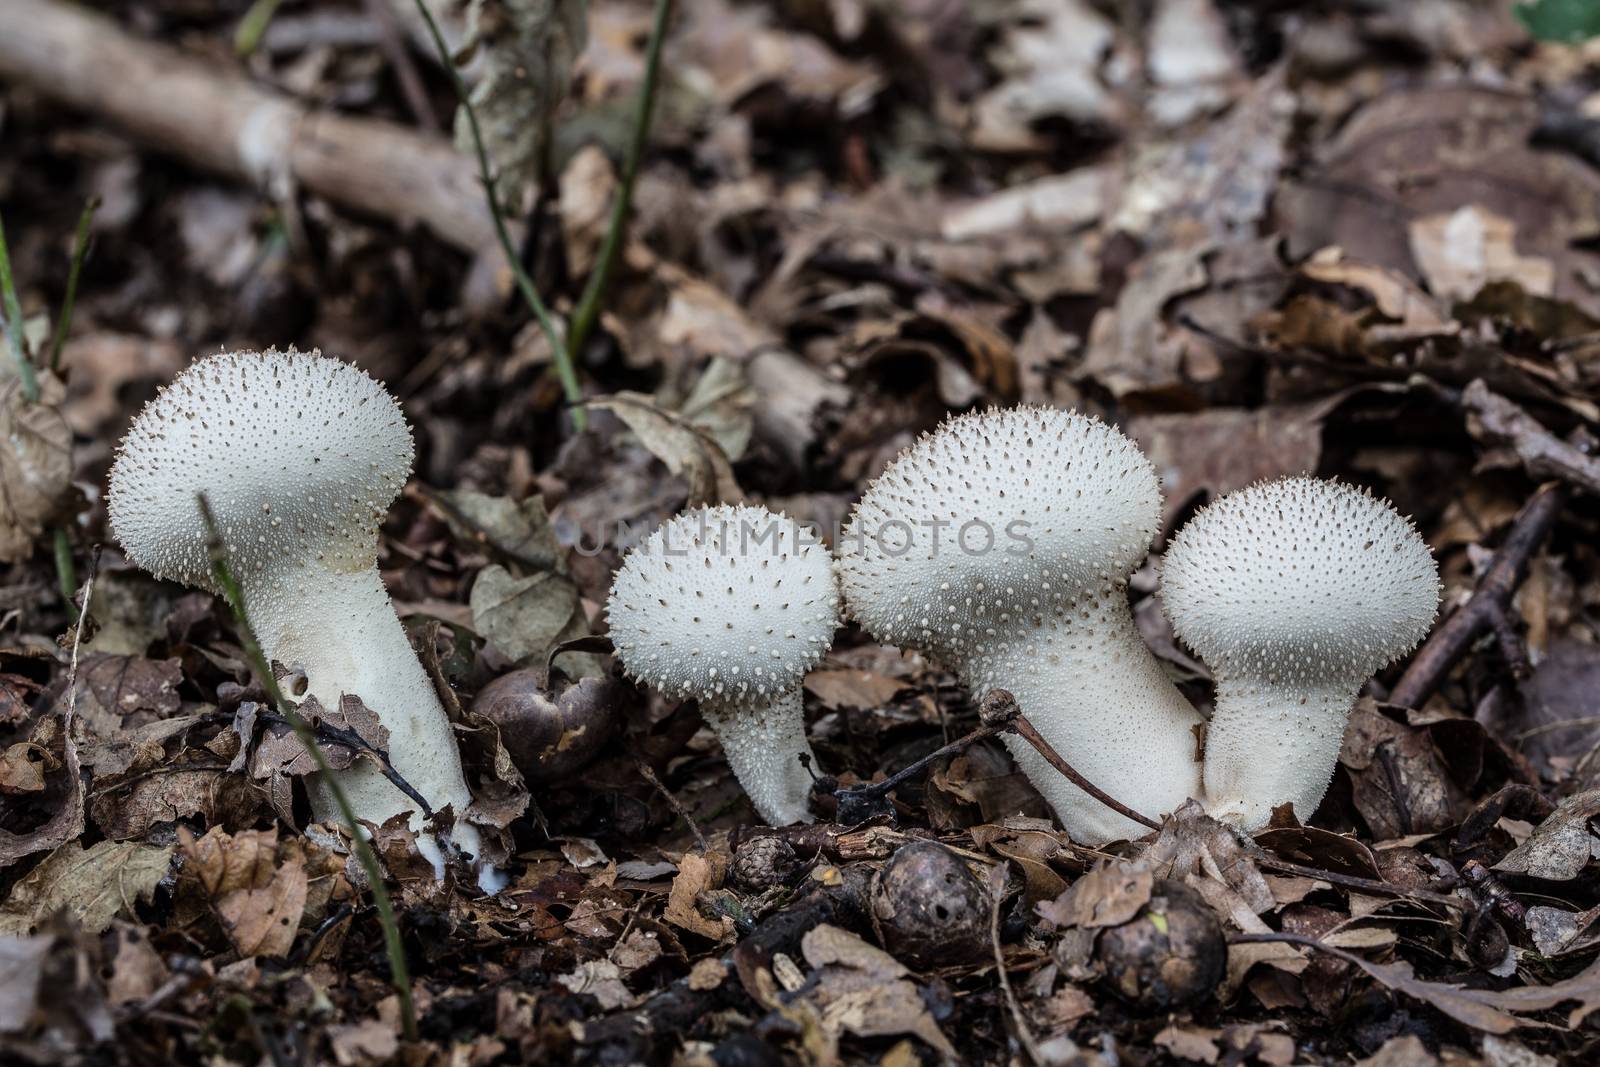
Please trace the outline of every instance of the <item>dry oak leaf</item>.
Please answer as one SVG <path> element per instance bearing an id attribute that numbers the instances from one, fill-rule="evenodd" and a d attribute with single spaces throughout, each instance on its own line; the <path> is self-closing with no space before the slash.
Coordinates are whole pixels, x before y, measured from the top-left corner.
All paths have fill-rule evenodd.
<path id="1" fill-rule="evenodd" d="M 97 934 L 107 929 L 118 912 L 131 912 L 134 904 L 150 897 L 168 869 L 174 850 L 172 846 L 156 846 L 132 842 L 102 841 L 86 849 L 74 840 L 58 847 L 14 887 L 0 910 L 0 935 L 26 934 L 53 915 L 63 912 L 88 933 Z"/>
<path id="2" fill-rule="evenodd" d="M 588 401 L 590 408 L 611 412 L 623 421 L 647 450 L 665 463 L 668 469 L 689 483 L 688 507 L 719 503 L 740 503 L 744 498 L 726 454 L 711 435 L 681 415 L 663 410 L 646 395 L 624 391 L 609 397 Z"/>
<path id="3" fill-rule="evenodd" d="M 306 907 L 309 887 L 303 854 L 296 840 L 280 860 L 276 828 L 265 831 L 244 831 L 231 836 L 215 826 L 198 840 L 181 825 L 177 834 L 190 865 L 189 871 L 205 891 L 224 931 L 242 955 L 283 956 L 290 950 Z"/>
<path id="4" fill-rule="evenodd" d="M 719 853 L 706 854 L 688 853 L 680 861 L 678 873 L 673 882 L 663 916 L 666 922 L 719 942 L 731 938 L 733 933 L 733 920 L 725 915 L 714 921 L 701 914 L 697 906 L 699 894 L 721 886 L 727 865 L 727 858 Z"/>

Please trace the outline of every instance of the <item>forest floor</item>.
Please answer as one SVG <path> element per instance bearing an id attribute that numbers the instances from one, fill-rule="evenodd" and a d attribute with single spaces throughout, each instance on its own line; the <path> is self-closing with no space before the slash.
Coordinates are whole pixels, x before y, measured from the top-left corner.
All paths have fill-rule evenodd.
<path id="1" fill-rule="evenodd" d="M 1542 1067 L 1600 1056 L 1600 537 L 1600 37 L 1582 43 L 1585 4 L 1544 0 L 1518 19 L 1509 3 L 1244 0 L 684 0 L 669 24 L 657 110 L 605 311 L 576 360 L 587 426 L 564 397 L 550 348 L 495 253 L 421 211 L 359 207 L 371 174 L 257 184 L 130 125 L 112 91 L 76 108 L 46 79 L 0 77 L 0 204 L 26 338 L 42 355 L 65 297 L 79 212 L 97 198 L 71 329 L 30 403 L 6 347 L 0 388 L 0 1063 L 1210 1064 Z M 603 609 L 626 539 L 699 502 L 746 498 L 833 531 L 884 464 L 952 412 L 1019 404 L 1077 408 L 1114 422 L 1150 455 L 1166 493 L 1157 551 L 1201 504 L 1264 478 L 1306 471 L 1373 489 L 1413 520 L 1437 558 L 1444 588 L 1436 638 L 1374 679 L 1353 711 L 1335 780 L 1317 812 L 1246 837 L 1187 808 L 1145 839 L 1095 849 L 1070 840 L 995 737 L 930 760 L 867 814 L 840 822 L 836 789 L 883 779 L 978 727 L 981 692 L 847 623 L 804 687 L 808 731 L 823 771 L 813 826 L 765 830 L 696 709 L 623 682 L 601 642 Z M 379 835 L 421 1027 L 406 1041 L 372 896 L 337 827 L 312 823 L 294 757 L 220 599 L 155 580 L 123 559 L 106 525 L 105 474 L 133 414 L 196 356 L 274 346 L 314 349 L 358 363 L 399 397 L 418 443 L 414 476 L 383 526 L 380 569 L 458 724 L 469 778 L 510 849 L 508 888 L 491 897 L 458 873 L 438 883 L 401 831 Z M 445 142 L 457 103 L 445 72 L 377 0 L 285 1 L 246 57 L 234 49 L 243 0 L 122 0 L 97 6 L 132 36 L 177 48 L 215 74 Z M 533 180 L 506 188 L 522 262 L 558 317 L 570 315 L 598 258 L 641 83 L 652 6 L 644 0 L 596 0 Z M 508 671 L 599 742 L 570 753 L 485 719 L 473 696 Z M 1199 708 L 1212 682 L 1165 622 L 1152 560 L 1130 586 L 1140 631 Z M 1228 937 L 1220 981 L 1187 999 L 1177 989 L 1201 927 Z M 1112 944 L 1164 981 L 1130 990 Z M 921 930 L 885 930 L 897 903 L 920 911 Z M 931 838 L 949 847 L 920 867 L 902 847 Z"/>

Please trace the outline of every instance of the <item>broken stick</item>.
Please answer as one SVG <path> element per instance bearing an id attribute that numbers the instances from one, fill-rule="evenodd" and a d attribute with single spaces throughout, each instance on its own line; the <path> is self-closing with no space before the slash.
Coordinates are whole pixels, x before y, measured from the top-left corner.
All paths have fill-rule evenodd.
<path id="1" fill-rule="evenodd" d="M 315 108 L 169 46 L 137 38 L 107 18 L 56 0 L 5 0 L 0 5 L 0 79 L 114 123 L 135 138 L 219 174 L 253 183 L 279 198 L 298 186 L 354 211 L 404 224 L 420 223 L 446 243 L 473 254 L 496 249 L 493 225 L 473 162 L 455 151 L 450 142 L 386 122 L 350 117 Z"/>

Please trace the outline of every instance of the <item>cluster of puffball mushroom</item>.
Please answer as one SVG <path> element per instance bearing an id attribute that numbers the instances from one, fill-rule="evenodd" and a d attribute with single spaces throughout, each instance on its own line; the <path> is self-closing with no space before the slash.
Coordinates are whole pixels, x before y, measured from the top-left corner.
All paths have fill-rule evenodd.
<path id="1" fill-rule="evenodd" d="M 815 760 L 806 737 L 801 690 L 846 612 L 878 640 L 928 655 L 958 675 L 975 694 L 1007 688 L 1044 738 L 1089 780 L 1144 816 L 1166 815 L 1192 796 L 1247 831 L 1261 827 L 1281 804 L 1309 819 L 1330 782 L 1349 711 L 1369 675 L 1416 645 L 1431 624 L 1438 600 L 1438 572 L 1420 535 L 1386 503 L 1345 485 L 1302 477 L 1260 484 L 1223 497 L 1180 530 L 1168 548 L 1162 598 L 1178 635 L 1214 670 L 1218 692 L 1202 755 L 1196 753 L 1204 722 L 1138 635 L 1126 590 L 1160 528 L 1161 499 L 1156 471 L 1135 445 L 1111 426 L 1071 411 L 1021 408 L 955 417 L 903 453 L 868 487 L 841 535 L 837 559 L 799 523 L 760 507 L 706 507 L 675 517 L 625 557 L 605 606 L 616 656 L 627 674 L 675 699 L 695 699 L 760 817 L 775 825 L 807 821 Z M 329 708 L 355 694 L 381 719 L 390 767 L 434 810 L 452 809 L 450 837 L 491 892 L 501 883 L 467 814 L 472 801 L 450 720 L 407 639 L 376 569 L 378 526 L 411 471 L 413 439 L 394 398 L 356 367 L 315 354 L 231 352 L 196 361 L 141 412 L 121 446 L 110 476 L 108 507 L 114 533 L 130 559 L 157 576 L 216 592 L 200 498 L 204 495 L 264 654 L 306 677 L 307 693 Z M 1078 789 L 1021 739 L 1006 738 L 1014 757 L 1074 839 L 1095 844 L 1143 833 L 1143 828 Z M 442 874 L 447 848 L 416 803 L 369 758 L 334 773 L 359 818 L 377 825 L 405 814 L 422 851 Z M 330 786 L 313 775 L 309 791 L 318 818 L 336 816 Z"/>
<path id="2" fill-rule="evenodd" d="M 1434 619 L 1440 584 L 1423 538 L 1388 503 L 1344 484 L 1296 476 L 1228 494 L 1195 516 L 1175 537 L 1167 553 L 1163 600 L 1177 633 L 1214 671 L 1218 691 L 1209 730 L 1139 635 L 1127 599 L 1129 578 L 1148 554 L 1160 524 L 1161 498 L 1156 470 L 1128 438 L 1097 419 L 1055 409 L 1019 408 L 957 416 L 901 454 L 867 489 L 840 535 L 835 569 L 847 613 L 878 640 L 927 655 L 958 675 L 973 693 L 1009 689 L 1043 738 L 1089 780 L 1144 816 L 1164 816 L 1192 797 L 1245 830 L 1259 829 L 1282 804 L 1309 819 L 1331 781 L 1349 713 L 1369 676 L 1419 643 Z M 809 820 L 810 751 L 799 696 L 804 674 L 830 647 L 836 599 L 820 547 L 807 545 L 792 520 L 755 508 L 719 508 L 680 515 L 623 561 L 607 609 L 616 653 L 629 674 L 675 698 L 698 698 L 759 815 L 774 824 Z M 1096 845 L 1145 830 L 1074 786 L 1023 739 L 1006 737 L 1014 758 L 1075 839 Z M 770 531 L 766 537 L 729 535 L 730 529 Z"/>

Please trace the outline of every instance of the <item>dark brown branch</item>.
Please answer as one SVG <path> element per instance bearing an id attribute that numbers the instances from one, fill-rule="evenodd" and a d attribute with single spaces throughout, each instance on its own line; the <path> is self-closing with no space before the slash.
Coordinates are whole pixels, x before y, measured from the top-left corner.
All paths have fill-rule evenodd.
<path id="1" fill-rule="evenodd" d="M 1471 599 L 1437 628 L 1412 661 L 1390 695 L 1389 702 L 1409 707 L 1420 707 L 1477 640 L 1494 629 L 1497 619 L 1506 620 L 1512 597 L 1523 580 L 1533 554 L 1546 539 L 1566 500 L 1567 490 L 1557 482 L 1542 486 L 1522 509 Z"/>

